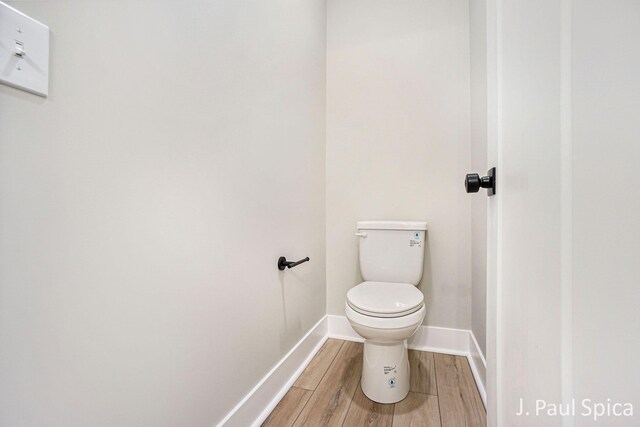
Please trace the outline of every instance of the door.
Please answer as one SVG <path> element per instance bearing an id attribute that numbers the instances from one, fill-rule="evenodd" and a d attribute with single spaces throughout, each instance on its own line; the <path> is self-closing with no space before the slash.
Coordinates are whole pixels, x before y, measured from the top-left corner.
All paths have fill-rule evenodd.
<path id="1" fill-rule="evenodd" d="M 488 423 L 493 426 L 619 426 L 640 425 L 640 328 L 640 186 L 636 183 L 640 149 L 640 2 L 633 0 L 537 0 L 521 1 L 487 0 L 488 166 L 497 166 L 497 194 L 488 202 L 487 353 Z"/>

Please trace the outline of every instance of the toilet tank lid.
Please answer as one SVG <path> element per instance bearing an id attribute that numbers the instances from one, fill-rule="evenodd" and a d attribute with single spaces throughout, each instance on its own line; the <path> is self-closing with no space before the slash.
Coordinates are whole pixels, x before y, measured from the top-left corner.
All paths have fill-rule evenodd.
<path id="1" fill-rule="evenodd" d="M 362 230 L 427 230 L 427 223 L 424 221 L 357 221 L 357 229 Z"/>

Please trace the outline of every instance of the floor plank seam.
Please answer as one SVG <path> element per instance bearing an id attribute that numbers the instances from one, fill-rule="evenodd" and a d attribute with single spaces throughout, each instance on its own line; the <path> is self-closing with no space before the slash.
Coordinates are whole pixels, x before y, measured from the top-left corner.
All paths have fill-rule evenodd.
<path id="1" fill-rule="evenodd" d="M 352 396 L 351 397 L 349 404 L 345 413 L 344 419 L 342 420 L 341 427 L 343 427 L 349 413 L 350 408 L 353 403 L 353 400 L 358 389 L 361 385 L 361 376 L 358 381 L 358 384 L 354 390 L 354 392 Z"/>
<path id="2" fill-rule="evenodd" d="M 315 391 L 324 378 L 324 377 L 329 370 L 343 346 L 346 341 L 342 340 L 335 340 L 340 341 L 340 345 L 337 350 L 334 356 L 318 382 L 315 387 L 311 389 L 304 387 L 298 387 L 303 388 L 310 391 L 315 392 Z M 333 338 L 327 337 L 321 348 L 318 352 L 305 368 L 298 378 L 302 377 L 305 371 L 308 367 L 322 350 L 322 348 L 326 345 L 328 341 Z M 297 380 L 297 378 L 294 382 L 294 387 Z"/>
<path id="3" fill-rule="evenodd" d="M 392 418 L 392 427 L 395 423 L 395 415 L 397 404 L 398 403 L 394 403 L 393 405 Z"/>
<path id="4" fill-rule="evenodd" d="M 291 426 L 294 426 L 299 418 L 304 412 L 307 406 L 312 400 L 319 386 L 326 375 L 326 374 L 330 369 L 343 346 L 346 341 L 341 341 L 340 345 L 336 353 L 327 367 L 327 368 L 313 390 L 305 389 L 313 392 L 309 398 L 305 403 L 305 404 L 298 413 L 295 418 L 291 424 Z M 326 342 L 332 338 L 327 338 Z"/>
<path id="5" fill-rule="evenodd" d="M 331 360 L 331 362 L 327 367 L 327 368 L 321 377 L 318 383 L 314 389 L 313 391 L 317 390 L 318 386 L 321 384 L 327 373 L 331 368 L 346 341 L 341 340 L 341 342 L 340 346 Z M 327 338 L 330 339 L 332 338 Z"/>
<path id="6" fill-rule="evenodd" d="M 422 392 L 420 391 L 410 390 L 410 392 L 415 393 L 417 393 L 423 395 L 438 397 L 438 394 L 434 394 Z"/>
<path id="7" fill-rule="evenodd" d="M 309 397 L 305 403 L 305 404 L 298 413 L 295 418 L 291 424 L 292 427 L 295 425 L 298 419 L 303 412 L 306 407 L 312 399 L 315 392 L 316 391 L 312 391 L 312 395 L 310 396 Z"/>
<path id="8" fill-rule="evenodd" d="M 441 393 L 439 387 L 437 377 L 438 379 L 438 373 L 437 364 L 435 358 L 435 354 L 434 357 L 434 364 L 433 366 L 435 374 L 436 391 L 437 395 L 438 407 L 438 412 L 440 424 L 441 427 L 443 426 L 442 407 L 440 399 Z"/>

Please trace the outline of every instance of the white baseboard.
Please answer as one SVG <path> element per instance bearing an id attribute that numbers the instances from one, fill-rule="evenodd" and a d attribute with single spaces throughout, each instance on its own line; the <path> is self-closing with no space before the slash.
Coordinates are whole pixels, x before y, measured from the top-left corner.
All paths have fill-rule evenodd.
<path id="1" fill-rule="evenodd" d="M 486 399 L 487 399 L 486 392 L 486 361 L 484 356 L 472 331 L 469 331 L 469 353 L 468 358 L 470 366 L 476 382 L 477 387 L 485 407 L 487 406 Z"/>
<path id="2" fill-rule="evenodd" d="M 300 375 L 319 350 L 328 337 L 328 325 L 327 316 L 324 316 L 278 363 L 227 415 L 217 426 L 233 427 L 260 426 Z"/>
<path id="3" fill-rule="evenodd" d="M 343 340 L 360 342 L 364 341 L 351 327 L 345 316 L 325 315 L 294 347 L 229 413 L 218 425 L 228 427 L 260 426 L 283 397 L 329 337 Z M 421 326 L 408 343 L 409 348 L 417 350 L 460 355 L 467 357 L 482 400 L 486 407 L 485 379 L 486 375 L 486 362 L 472 331 L 428 326 Z"/>
<path id="4" fill-rule="evenodd" d="M 355 332 L 349 323 L 345 316 L 327 315 L 328 323 L 328 333 L 330 338 L 340 339 L 342 340 L 360 342 L 364 342 L 364 339 Z"/>
<path id="5" fill-rule="evenodd" d="M 456 329 L 427 326 L 421 326 L 415 334 L 407 341 L 410 349 L 465 356 L 468 360 L 480 395 L 486 408 L 486 390 L 485 386 L 486 376 L 486 361 L 471 330 Z M 327 315 L 328 321 L 328 333 L 330 338 L 361 342 L 364 341 L 351 327 L 345 316 Z"/>

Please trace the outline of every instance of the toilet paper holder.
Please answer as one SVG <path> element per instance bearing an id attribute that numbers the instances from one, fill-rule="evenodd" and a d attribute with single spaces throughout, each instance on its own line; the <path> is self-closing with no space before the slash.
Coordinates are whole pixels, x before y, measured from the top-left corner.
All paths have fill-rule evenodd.
<path id="1" fill-rule="evenodd" d="M 286 257 L 282 256 L 278 259 L 278 261 L 277 265 L 279 270 L 284 270 L 285 268 L 289 268 L 289 269 L 306 262 L 311 260 L 308 256 L 298 261 L 292 262 L 294 261 L 288 261 L 287 262 Z"/>

